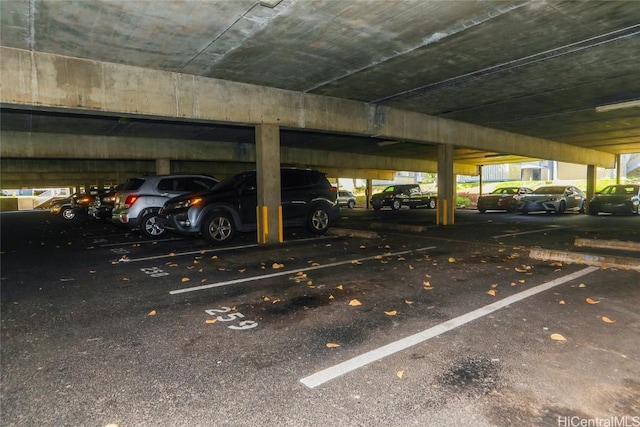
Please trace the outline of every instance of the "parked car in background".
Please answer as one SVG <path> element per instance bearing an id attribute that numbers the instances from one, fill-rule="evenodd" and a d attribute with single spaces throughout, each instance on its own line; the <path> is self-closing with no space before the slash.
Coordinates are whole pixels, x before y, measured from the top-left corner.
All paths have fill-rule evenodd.
<path id="1" fill-rule="evenodd" d="M 165 203 L 160 213 L 159 218 L 164 229 L 180 234 L 189 235 L 199 235 L 210 244 L 220 244 L 230 241 L 236 233 L 256 230 L 257 184 L 256 171 L 246 171 L 224 180 L 210 190 L 174 198 Z M 281 168 L 281 206 L 284 226 L 305 226 L 314 233 L 321 234 L 327 231 L 331 223 L 341 216 L 337 200 L 337 188 L 331 185 L 325 174 L 316 170 L 292 168 Z"/>
<path id="2" fill-rule="evenodd" d="M 488 210 L 504 210 L 508 212 L 516 212 L 518 208 L 518 202 L 523 195 L 532 193 L 534 191 L 528 187 L 509 186 L 495 189 L 495 190 L 488 194 L 482 195 L 478 198 L 477 204 L 477 208 L 481 213 L 485 213 Z"/>
<path id="3" fill-rule="evenodd" d="M 122 188 L 122 186 L 119 186 L 108 190 L 96 196 L 90 204 L 88 208 L 88 215 L 96 219 L 110 219 L 115 203 L 116 194 L 118 189 Z"/>
<path id="4" fill-rule="evenodd" d="M 636 184 L 619 184 L 617 185 L 611 185 L 607 186 L 598 192 L 589 202 L 588 206 L 589 214 L 593 215 L 597 215 L 601 212 L 608 213 L 615 213 L 640 214 L 640 185 Z"/>
<path id="5" fill-rule="evenodd" d="M 354 194 L 350 191 L 343 190 L 339 190 L 338 193 L 338 202 L 340 206 L 345 206 L 349 208 L 349 209 L 353 209 L 355 207 L 356 203 L 356 198 Z"/>
<path id="6" fill-rule="evenodd" d="M 435 208 L 437 203 L 437 196 L 431 193 L 423 193 L 418 184 L 400 184 L 388 186 L 380 193 L 373 194 L 370 201 L 374 210 L 378 210 L 386 206 L 390 207 L 394 210 L 398 210 L 403 206 L 409 206 L 411 209 L 420 207 Z"/>
<path id="7" fill-rule="evenodd" d="M 586 195 L 578 188 L 571 185 L 553 185 L 549 186 L 543 186 L 536 189 L 530 194 L 525 195 L 520 199 L 519 208 L 523 214 L 542 211 L 556 213 L 560 214 L 566 211 L 576 211 L 580 213 L 585 213 Z"/>
<path id="8" fill-rule="evenodd" d="M 49 211 L 53 214 L 60 215 L 63 219 L 70 220 L 74 219 L 76 215 L 71 203 L 73 195 L 72 196 L 52 201 L 50 205 Z"/>
<path id="9" fill-rule="evenodd" d="M 143 235 L 148 238 L 160 238 L 167 233 L 157 219 L 158 212 L 165 202 L 174 197 L 189 193 L 207 190 L 220 181 L 212 177 L 203 175 L 151 175 L 129 179 L 116 194 L 115 202 L 110 219 L 115 223 L 134 229 L 138 228 Z"/>

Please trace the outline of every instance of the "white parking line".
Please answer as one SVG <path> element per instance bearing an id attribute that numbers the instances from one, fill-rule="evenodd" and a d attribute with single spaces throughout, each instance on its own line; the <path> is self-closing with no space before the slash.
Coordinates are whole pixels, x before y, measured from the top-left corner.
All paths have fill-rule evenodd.
<path id="1" fill-rule="evenodd" d="M 561 229 L 565 229 L 576 228 L 574 227 L 549 226 L 551 227 L 549 227 L 544 229 L 540 229 L 521 232 L 512 233 L 500 235 L 492 236 L 492 238 L 497 238 L 515 236 L 519 235 L 537 233 L 549 231 L 553 231 Z"/>
<path id="2" fill-rule="evenodd" d="M 600 269 L 596 267 L 588 267 L 571 274 L 537 286 L 503 299 L 447 321 L 423 331 L 358 356 L 304 378 L 299 381 L 309 388 L 314 388 L 327 382 L 385 357 L 391 355 L 470 322 L 494 312 L 514 303 L 590 273 Z"/>
<path id="3" fill-rule="evenodd" d="M 177 294 L 191 292 L 213 288 L 254 281 L 281 276 L 286 275 L 294 275 L 298 272 L 302 272 L 315 270 L 333 267 L 355 263 L 373 259 L 382 256 L 396 256 L 414 252 L 425 251 L 436 248 L 434 246 L 433 246 L 399 252 L 380 254 L 368 257 L 337 262 L 316 266 L 307 267 L 303 268 L 256 276 L 215 283 L 170 291 L 170 294 Z"/>
<path id="4" fill-rule="evenodd" d="M 100 245 L 100 247 L 105 247 L 126 246 L 130 246 L 134 244 L 153 244 L 161 242 L 173 241 L 184 240 L 184 238 L 176 237 L 177 238 L 172 238 L 152 240 L 133 241 L 123 242 L 109 243 Z"/>

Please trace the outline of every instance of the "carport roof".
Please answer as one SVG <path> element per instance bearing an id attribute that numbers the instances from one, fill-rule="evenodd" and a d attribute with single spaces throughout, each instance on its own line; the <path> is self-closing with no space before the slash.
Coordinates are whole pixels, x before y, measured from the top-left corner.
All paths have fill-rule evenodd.
<path id="1" fill-rule="evenodd" d="M 458 1 L 452 2 L 420 0 L 391 1 L 375 0 L 341 1 L 328 0 L 140 1 L 100 1 L 4 0 L 0 2 L 1 46 L 247 83 L 392 107 L 617 154 L 640 152 L 640 106 L 596 112 L 598 106 L 640 100 L 640 9 L 634 1 Z M 199 139 L 253 142 L 253 129 L 214 124 L 69 114 L 28 110 L 2 110 L 2 130 Z M 422 144 L 289 130 L 282 133 L 282 144 L 370 154 L 392 157 L 435 159 L 436 147 Z M 527 159 L 503 153 L 458 147 L 455 161 L 472 164 L 500 163 Z"/>

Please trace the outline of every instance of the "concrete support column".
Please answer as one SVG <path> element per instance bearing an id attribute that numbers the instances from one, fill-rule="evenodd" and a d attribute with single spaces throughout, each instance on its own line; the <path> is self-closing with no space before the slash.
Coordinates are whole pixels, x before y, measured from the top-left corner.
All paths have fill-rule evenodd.
<path id="1" fill-rule="evenodd" d="M 621 156 L 622 155 L 618 154 L 615 156 L 616 172 L 616 184 L 621 184 L 622 167 L 621 162 Z"/>
<path id="2" fill-rule="evenodd" d="M 161 175 L 171 174 L 171 163 L 170 159 L 162 158 L 164 159 L 157 159 L 155 160 L 156 168 L 156 174 Z"/>
<path id="3" fill-rule="evenodd" d="M 281 243 L 283 239 L 283 227 L 281 197 L 280 168 L 280 130 L 278 125 L 262 124 L 255 127 L 256 137 L 256 159 L 257 181 L 257 239 L 259 244 L 266 244 Z"/>
<path id="4" fill-rule="evenodd" d="M 586 183 L 587 187 L 586 189 L 587 203 L 595 195 L 595 191 L 597 176 L 597 170 L 596 166 L 592 165 L 587 165 L 587 172 Z"/>
<path id="5" fill-rule="evenodd" d="M 482 195 L 483 191 L 483 179 L 482 175 L 483 169 L 483 165 L 479 165 L 478 167 L 479 177 L 479 192 L 478 196 L 480 197 Z"/>
<path id="6" fill-rule="evenodd" d="M 368 209 L 372 206 L 370 206 L 370 201 L 372 194 L 373 188 L 371 179 L 366 179 L 365 195 L 366 201 L 366 209 Z"/>
<path id="7" fill-rule="evenodd" d="M 454 147 L 450 144 L 442 144 L 438 146 L 438 195 L 436 223 L 442 225 L 450 225 L 454 224 L 454 215 L 456 204 L 456 196 L 455 192 L 456 188 L 455 182 L 456 178 L 454 173 L 453 162 Z"/>

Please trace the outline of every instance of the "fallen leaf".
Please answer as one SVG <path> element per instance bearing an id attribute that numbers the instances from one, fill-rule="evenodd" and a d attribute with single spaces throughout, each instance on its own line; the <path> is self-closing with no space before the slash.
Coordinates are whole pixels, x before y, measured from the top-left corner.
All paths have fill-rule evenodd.
<path id="1" fill-rule="evenodd" d="M 492 284 L 491 283 L 491 288 L 495 289 L 496 288 L 498 287 L 498 284 L 494 284 L 496 283 Z"/>
<path id="2" fill-rule="evenodd" d="M 397 261 L 404 261 L 407 259 L 403 257 L 399 257 L 398 256 Z"/>
<path id="3" fill-rule="evenodd" d="M 605 316 L 601 316 L 603 317 L 601 318 L 603 322 L 608 323 L 615 323 L 616 321 L 609 318 Z"/>
<path id="4" fill-rule="evenodd" d="M 393 316 L 397 315 L 397 311 L 395 310 L 391 310 L 393 311 L 385 311 L 384 313 L 389 316 Z"/>
<path id="5" fill-rule="evenodd" d="M 377 255 L 373 258 L 376 260 L 381 260 L 383 259 L 382 255 Z"/>
<path id="6" fill-rule="evenodd" d="M 125 277 L 121 280 L 124 281 L 129 281 L 129 279 Z"/>
<path id="7" fill-rule="evenodd" d="M 517 267 L 514 268 L 514 269 L 516 272 L 525 273 L 529 271 L 526 269 L 521 268 Z"/>
<path id="8" fill-rule="evenodd" d="M 403 301 L 406 303 L 404 304 L 411 305 L 413 304 L 413 301 L 407 300 Z"/>
<path id="9" fill-rule="evenodd" d="M 589 304 L 595 305 L 593 304 L 599 304 L 600 302 L 601 301 L 595 300 L 593 299 L 588 297 L 587 299 L 586 297 L 586 302 Z"/>
<path id="10" fill-rule="evenodd" d="M 358 300 L 356 299 L 353 299 L 349 302 L 349 306 L 359 306 L 363 304 Z"/>
<path id="11" fill-rule="evenodd" d="M 560 300 L 559 303 L 559 305 L 564 305 L 567 303 L 563 300 Z"/>
<path id="12" fill-rule="evenodd" d="M 151 310 L 148 314 L 148 316 L 155 316 L 157 314 L 156 310 Z"/>
<path id="13" fill-rule="evenodd" d="M 496 291 L 493 289 L 490 290 L 486 292 L 489 295 L 494 296 L 496 295 Z"/>
<path id="14" fill-rule="evenodd" d="M 90 270 L 91 275 L 92 274 L 96 273 L 96 270 Z"/>
<path id="15" fill-rule="evenodd" d="M 402 379 L 405 371 L 403 370 L 401 370 L 397 372 L 396 375 L 399 379 Z"/>
<path id="16" fill-rule="evenodd" d="M 206 319 L 205 322 L 207 324 L 212 324 L 217 322 L 217 318 L 212 318 L 210 319 Z"/>
<path id="17" fill-rule="evenodd" d="M 335 297 L 334 296 L 330 294 L 328 298 L 329 300 L 333 300 Z"/>
<path id="18" fill-rule="evenodd" d="M 454 257 L 450 257 L 448 260 L 448 262 L 452 263 L 456 262 L 456 259 Z"/>
<path id="19" fill-rule="evenodd" d="M 578 287 L 581 288 L 586 288 L 586 285 L 584 283 L 580 283 Z"/>
<path id="20" fill-rule="evenodd" d="M 263 301 L 266 302 L 270 301 L 270 298 L 268 296 L 264 296 L 266 297 L 263 297 Z"/>
<path id="21" fill-rule="evenodd" d="M 305 283 L 310 286 L 314 285 L 313 284 L 313 281 L 311 280 L 309 280 Z"/>
<path id="22" fill-rule="evenodd" d="M 343 285 L 338 285 L 336 288 L 339 290 L 343 290 Z"/>
<path id="23" fill-rule="evenodd" d="M 409 269 L 412 270 L 413 270 L 414 268 L 416 268 L 411 265 L 409 265 Z"/>
<path id="24" fill-rule="evenodd" d="M 518 281 L 521 283 L 525 283 L 526 280 L 524 279 L 519 279 Z"/>
<path id="25" fill-rule="evenodd" d="M 279 269 L 284 267 L 284 264 L 274 263 L 272 265 L 273 270 L 274 269 Z"/>
<path id="26" fill-rule="evenodd" d="M 180 280 L 184 283 L 185 282 L 187 282 L 191 280 L 187 277 L 184 277 Z"/>
<path id="27" fill-rule="evenodd" d="M 175 256 L 175 254 L 176 253 L 172 252 L 170 253 L 169 254 L 170 258 L 171 257 Z"/>
<path id="28" fill-rule="evenodd" d="M 364 245 L 360 245 L 359 247 L 360 249 L 364 249 L 367 247 Z"/>
<path id="29" fill-rule="evenodd" d="M 336 343 L 327 343 L 326 346 L 328 348 L 335 348 L 340 347 L 340 345 Z"/>
<path id="30" fill-rule="evenodd" d="M 566 341 L 566 338 L 559 334 L 555 333 L 550 336 L 550 337 L 552 340 L 561 341 Z"/>
<path id="31" fill-rule="evenodd" d="M 241 273 L 243 273 L 247 270 L 245 269 L 240 269 L 238 271 Z"/>
<path id="32" fill-rule="evenodd" d="M 423 284 L 423 286 L 428 287 L 430 287 L 431 286 L 430 281 L 424 281 Z"/>
<path id="33" fill-rule="evenodd" d="M 360 261 L 356 260 L 352 260 L 351 263 L 353 265 L 361 265 L 362 263 Z"/>

